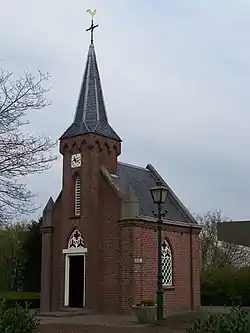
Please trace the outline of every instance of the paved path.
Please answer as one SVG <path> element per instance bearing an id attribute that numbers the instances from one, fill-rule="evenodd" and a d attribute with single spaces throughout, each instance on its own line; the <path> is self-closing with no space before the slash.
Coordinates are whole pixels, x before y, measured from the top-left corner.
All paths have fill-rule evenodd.
<path id="1" fill-rule="evenodd" d="M 163 327 L 123 327 L 93 326 L 71 325 L 63 324 L 65 325 L 59 325 L 55 324 L 53 325 L 41 325 L 38 332 L 41 333 L 167 333 L 186 333 L 186 329 L 174 329 Z"/>
<path id="2" fill-rule="evenodd" d="M 40 318 L 41 320 L 41 324 L 72 324 L 90 326 L 97 325 L 104 326 L 125 327 L 129 327 L 138 326 L 136 319 L 133 315 L 128 314 L 124 315 L 118 314 L 88 314 L 84 315 L 56 317 L 48 317 L 44 316 Z"/>
<path id="3" fill-rule="evenodd" d="M 97 327 L 105 329 L 109 327 L 110 328 L 124 328 L 124 330 L 130 328 L 133 333 L 134 329 L 144 328 L 146 332 L 148 325 L 138 325 L 136 319 L 133 314 L 93 314 L 87 313 L 83 315 L 76 315 L 66 316 L 63 312 L 61 316 L 58 312 L 57 316 L 41 316 L 41 327 L 48 328 L 49 332 L 50 331 L 49 327 L 65 327 L 84 327 L 87 333 L 91 326 L 97 330 Z M 230 312 L 230 307 L 208 307 L 202 307 L 198 312 L 194 312 L 191 317 L 195 317 L 201 312 L 205 313 L 212 312 Z M 167 314 L 171 322 L 174 321 L 179 321 L 183 315 L 187 314 L 191 314 L 191 312 L 175 311 Z M 181 317 L 174 319 L 175 315 L 181 315 Z M 250 311 L 250 308 L 246 308 L 246 310 Z"/>

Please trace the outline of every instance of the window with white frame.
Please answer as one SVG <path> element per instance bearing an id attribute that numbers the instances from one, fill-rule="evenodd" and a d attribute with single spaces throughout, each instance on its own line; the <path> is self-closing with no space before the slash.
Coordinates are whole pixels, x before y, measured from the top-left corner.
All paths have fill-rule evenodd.
<path id="1" fill-rule="evenodd" d="M 81 214 L 81 180 L 79 176 L 77 176 L 75 180 L 75 215 L 78 216 Z"/>
<path id="2" fill-rule="evenodd" d="M 162 275 L 163 277 L 162 282 L 163 286 L 172 286 L 173 281 L 172 272 L 173 274 L 172 263 L 172 255 L 170 246 L 167 240 L 165 239 L 164 239 L 161 246 L 162 254 Z"/>

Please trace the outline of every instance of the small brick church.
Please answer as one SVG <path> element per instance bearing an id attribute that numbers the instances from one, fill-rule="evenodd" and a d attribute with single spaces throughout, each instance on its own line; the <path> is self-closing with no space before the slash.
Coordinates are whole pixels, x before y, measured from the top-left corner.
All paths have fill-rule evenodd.
<path id="1" fill-rule="evenodd" d="M 129 311 L 132 306 L 143 299 L 156 300 L 157 276 L 157 223 L 152 212 L 155 206 L 151 198 L 150 189 L 155 186 L 157 181 L 161 181 L 168 190 L 168 196 L 163 208 L 169 211 L 163 221 L 162 254 L 162 265 L 164 296 L 164 306 L 167 310 L 182 309 L 194 309 L 200 305 L 200 263 L 199 240 L 200 227 L 194 218 L 151 164 L 141 167 L 117 161 L 121 151 L 121 139 L 111 126 L 108 120 L 93 41 L 92 39 L 88 52 L 84 75 L 73 122 L 60 138 L 60 152 L 63 156 L 62 190 L 54 202 L 51 197 L 43 211 L 42 234 L 41 312 L 47 312 L 68 309 L 86 308 L 95 311 Z"/>

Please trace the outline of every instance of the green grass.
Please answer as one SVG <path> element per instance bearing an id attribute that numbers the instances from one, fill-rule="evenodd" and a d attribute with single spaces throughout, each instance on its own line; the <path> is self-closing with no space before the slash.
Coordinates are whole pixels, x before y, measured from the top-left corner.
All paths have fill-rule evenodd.
<path id="1" fill-rule="evenodd" d="M 13 299 L 13 300 L 18 299 L 27 299 L 31 300 L 32 299 L 36 299 L 40 298 L 40 293 L 26 292 L 8 291 L 6 292 L 0 292 L 0 298 Z"/>

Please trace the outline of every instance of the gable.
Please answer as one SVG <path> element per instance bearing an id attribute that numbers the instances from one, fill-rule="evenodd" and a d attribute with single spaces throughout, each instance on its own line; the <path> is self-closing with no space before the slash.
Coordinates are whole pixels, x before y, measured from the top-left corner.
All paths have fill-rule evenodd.
<path id="1" fill-rule="evenodd" d="M 123 193 L 125 193 L 129 190 L 131 190 L 139 200 L 140 212 L 140 216 L 154 217 L 153 213 L 152 211 L 156 209 L 156 207 L 152 200 L 150 192 L 150 188 L 155 187 L 158 175 L 151 171 L 147 168 L 143 168 L 119 162 L 118 165 L 118 177 L 116 180 L 118 186 Z M 166 216 L 167 220 L 175 221 L 196 223 L 195 219 L 194 219 L 190 213 L 184 206 L 180 201 L 174 194 L 172 190 L 167 186 L 169 193 L 165 204 L 162 206 L 163 210 L 167 210 L 168 212 Z"/>

